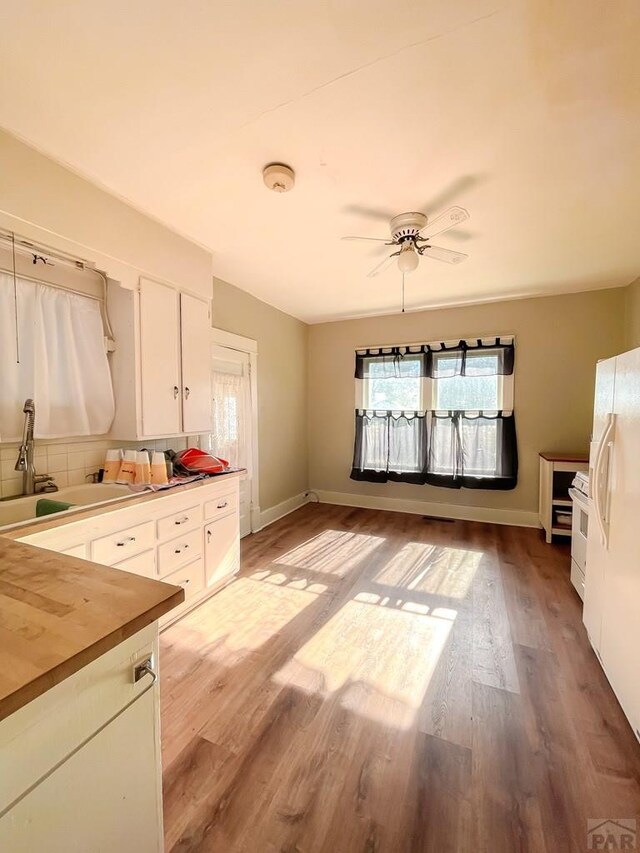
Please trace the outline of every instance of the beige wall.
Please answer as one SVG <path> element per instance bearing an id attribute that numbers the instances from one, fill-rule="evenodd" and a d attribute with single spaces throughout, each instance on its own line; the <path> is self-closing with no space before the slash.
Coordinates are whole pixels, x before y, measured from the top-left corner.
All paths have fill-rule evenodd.
<path id="1" fill-rule="evenodd" d="M 247 293 L 219 279 L 214 279 L 213 292 L 213 325 L 218 328 L 254 339 L 258 342 L 259 463 L 260 506 L 263 511 L 304 492 L 308 487 L 307 422 L 307 328 L 306 324 L 264 303 Z"/>
<path id="2" fill-rule="evenodd" d="M 43 155 L 5 132 L 0 131 L 0 226 L 96 262 L 116 280 L 125 280 L 128 286 L 136 285 L 140 271 L 205 295 L 210 296 L 212 262 L 211 253 L 177 234 L 114 196 Z"/>
<path id="3" fill-rule="evenodd" d="M 626 288 L 625 315 L 625 348 L 630 349 L 640 347 L 640 278 L 638 278 Z"/>
<path id="4" fill-rule="evenodd" d="M 626 294 L 623 288 L 552 297 L 498 302 L 472 306 L 314 325 L 309 328 L 309 414 L 310 488 L 334 492 L 530 512 L 537 512 L 538 488 L 538 452 L 544 450 L 567 451 L 587 451 L 591 423 L 595 361 L 624 350 L 625 330 L 624 313 Z M 373 484 L 356 482 L 349 479 L 354 435 L 354 350 L 359 347 L 411 342 L 426 342 L 498 334 L 516 334 L 515 401 L 520 467 L 518 488 L 508 492 L 453 490 L 403 484 Z"/>

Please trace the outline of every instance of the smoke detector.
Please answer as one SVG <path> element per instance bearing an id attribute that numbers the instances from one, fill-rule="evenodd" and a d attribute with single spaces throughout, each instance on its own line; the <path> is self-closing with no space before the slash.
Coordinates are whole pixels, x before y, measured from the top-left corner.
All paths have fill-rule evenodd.
<path id="1" fill-rule="evenodd" d="M 267 188 L 275 192 L 283 193 L 292 189 L 295 182 L 295 173 L 291 168 L 283 164 L 276 163 L 266 166 L 263 170 L 263 179 Z"/>

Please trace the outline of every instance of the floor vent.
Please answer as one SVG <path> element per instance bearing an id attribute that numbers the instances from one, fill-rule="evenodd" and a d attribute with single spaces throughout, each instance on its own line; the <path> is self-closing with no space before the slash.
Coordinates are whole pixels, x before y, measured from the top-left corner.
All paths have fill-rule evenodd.
<path id="1" fill-rule="evenodd" d="M 426 515 L 421 518 L 425 521 L 436 521 L 440 522 L 455 523 L 456 519 L 434 516 Z"/>

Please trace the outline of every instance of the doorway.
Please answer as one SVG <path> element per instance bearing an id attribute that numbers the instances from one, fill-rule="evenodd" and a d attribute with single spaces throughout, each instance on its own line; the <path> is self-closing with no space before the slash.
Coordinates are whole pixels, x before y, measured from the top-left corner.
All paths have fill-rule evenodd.
<path id="1" fill-rule="evenodd" d="M 258 495 L 257 446 L 257 343 L 253 340 L 219 330 L 214 329 L 212 335 L 211 360 L 211 393 L 213 413 L 213 430 L 210 436 L 209 445 L 210 452 L 227 460 L 232 467 L 242 467 L 247 469 L 240 482 L 240 537 L 245 536 L 257 528 L 255 521 L 259 514 Z"/>

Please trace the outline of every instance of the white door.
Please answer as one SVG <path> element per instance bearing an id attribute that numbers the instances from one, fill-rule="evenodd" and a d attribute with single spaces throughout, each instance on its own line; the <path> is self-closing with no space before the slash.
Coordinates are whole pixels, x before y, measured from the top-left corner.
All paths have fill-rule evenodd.
<path id="1" fill-rule="evenodd" d="M 144 436 L 163 436 L 181 432 L 181 399 L 179 313 L 179 294 L 175 289 L 153 281 L 140 279 L 140 340 L 142 428 Z"/>
<path id="2" fill-rule="evenodd" d="M 206 433 L 211 430 L 210 380 L 209 350 L 210 344 L 210 318 L 208 302 L 182 292 L 181 299 L 182 395 L 183 431 L 190 434 Z"/>
<path id="3" fill-rule="evenodd" d="M 603 599 L 606 571 L 609 555 L 601 540 L 601 535 L 596 516 L 596 509 L 593 497 L 597 481 L 595 467 L 596 457 L 609 416 L 613 412 L 614 402 L 614 390 L 617 358 L 613 358 L 597 363 L 596 374 L 593 427 L 589 466 L 590 488 L 590 501 L 585 581 L 583 619 L 593 647 L 600 654 Z M 601 481 L 606 480 L 608 476 L 607 460 L 603 458 L 603 464 L 598 475 Z"/>
<path id="4" fill-rule="evenodd" d="M 640 516 L 640 348 L 616 357 L 614 406 L 615 424 L 611 454 L 608 547 L 604 592 L 601 643 L 601 654 L 606 673 L 624 710 L 636 731 L 640 729 L 640 551 L 638 536 L 638 527 Z"/>
<path id="5" fill-rule="evenodd" d="M 251 532 L 252 485 L 253 471 L 252 448 L 252 404 L 250 366 L 250 357 L 248 353 L 215 344 L 212 349 L 211 377 L 213 406 L 213 427 L 210 440 L 210 451 L 228 461 L 231 466 L 247 468 L 247 473 L 240 482 L 240 537 L 244 536 Z"/>

